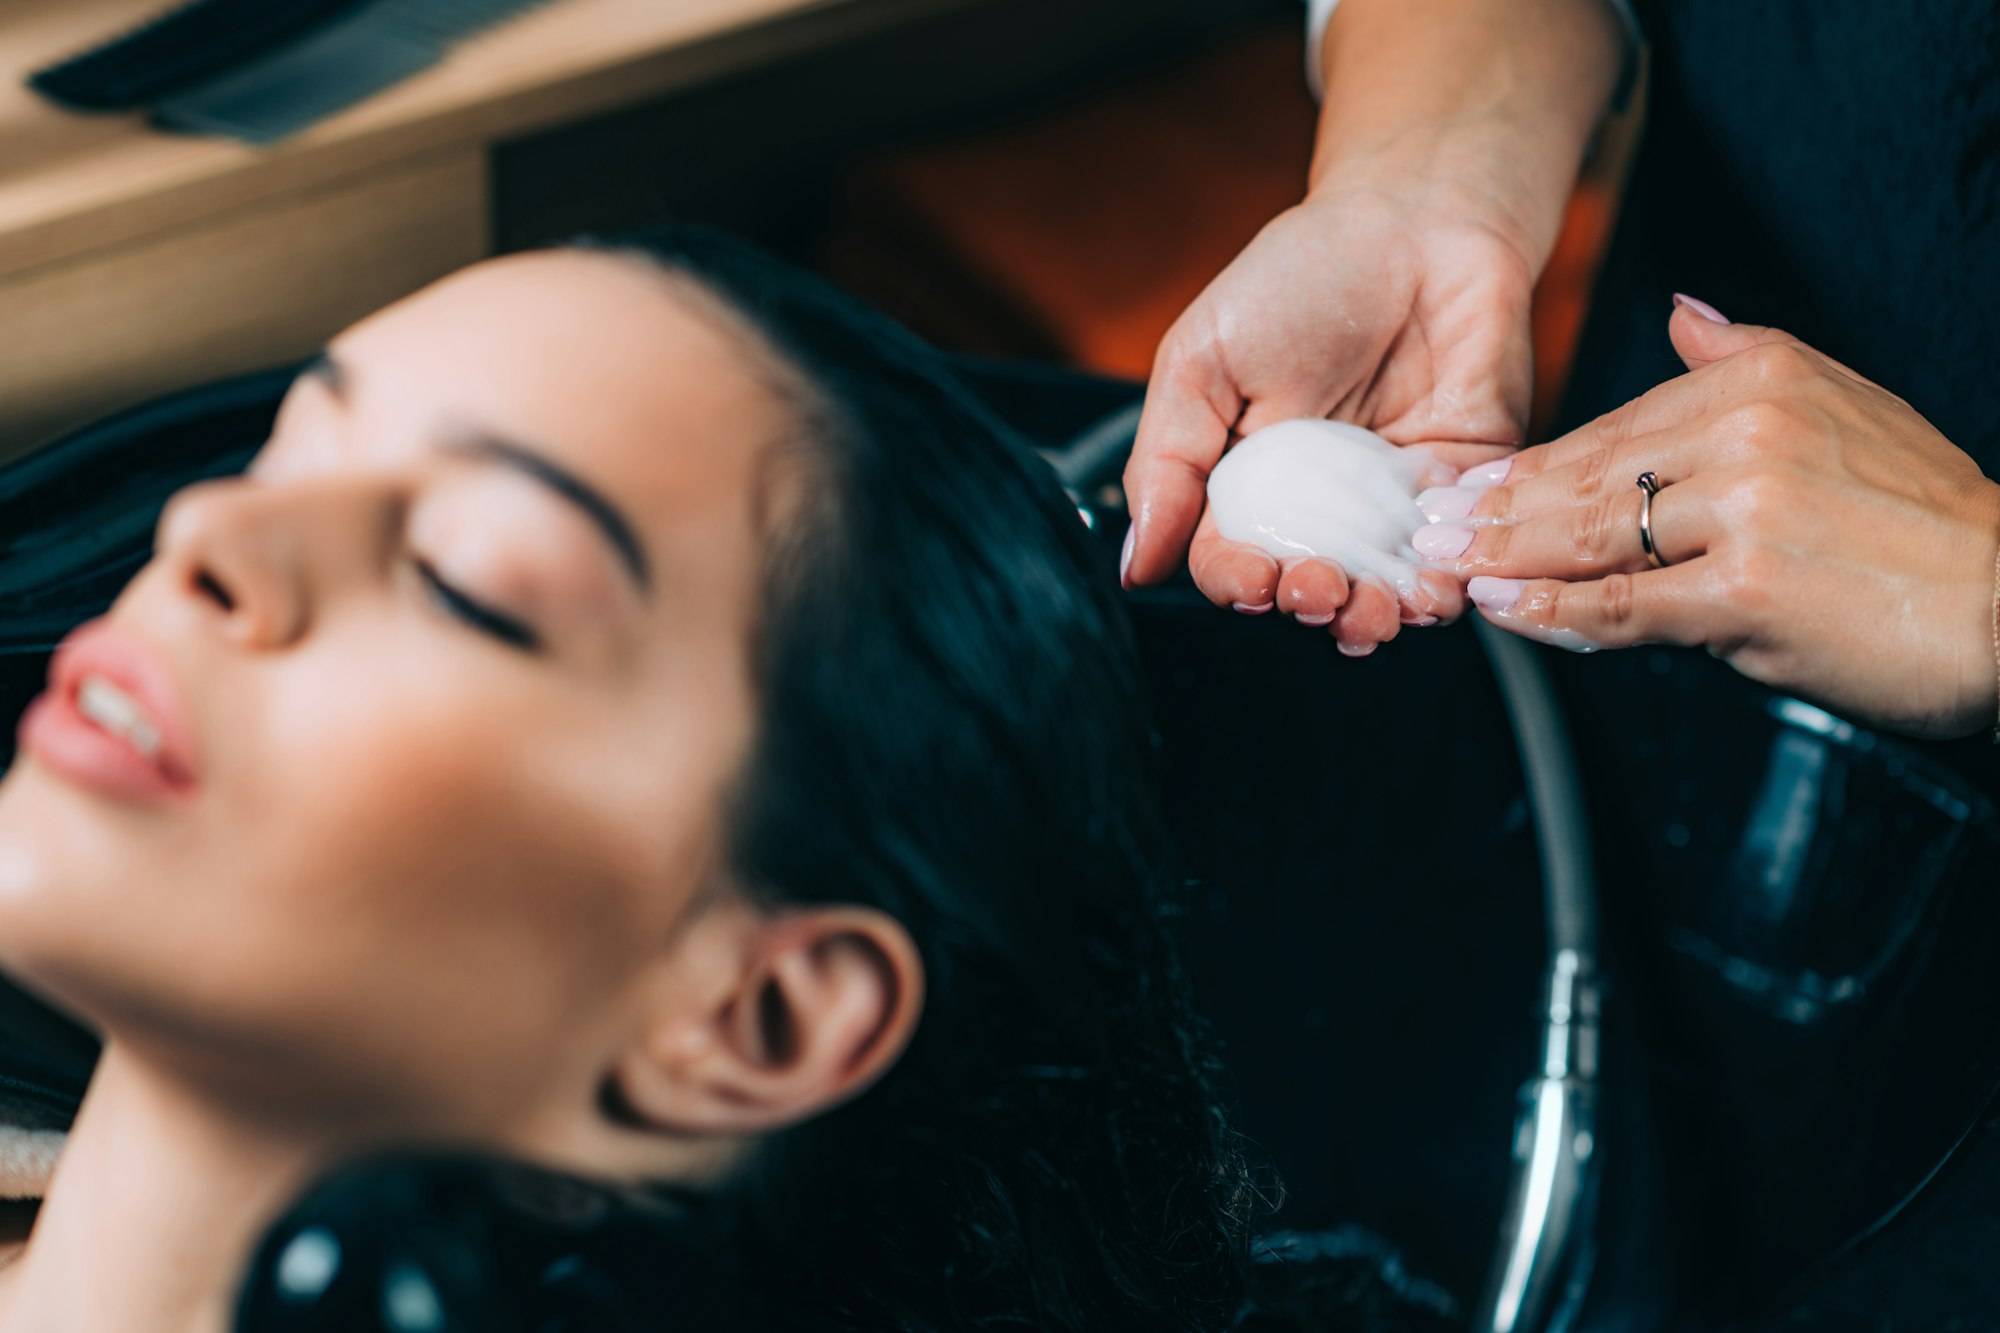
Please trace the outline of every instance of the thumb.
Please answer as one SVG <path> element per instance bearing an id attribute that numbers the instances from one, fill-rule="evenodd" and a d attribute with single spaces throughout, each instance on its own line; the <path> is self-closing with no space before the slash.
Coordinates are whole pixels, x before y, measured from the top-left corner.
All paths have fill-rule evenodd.
<path id="1" fill-rule="evenodd" d="M 1690 372 L 1763 344 L 1785 344 L 1805 350 L 1815 358 L 1861 384 L 1873 386 L 1874 382 L 1842 363 L 1810 346 L 1786 331 L 1773 327 L 1733 322 L 1705 302 L 1676 292 L 1673 297 L 1675 308 L 1669 319 L 1669 339 Z"/>
<path id="2" fill-rule="evenodd" d="M 1789 335 L 1770 327 L 1735 323 L 1704 301 L 1675 292 L 1668 330 L 1671 343 L 1689 370 L 1695 370 L 1759 344 L 1770 342 L 1797 342 Z"/>

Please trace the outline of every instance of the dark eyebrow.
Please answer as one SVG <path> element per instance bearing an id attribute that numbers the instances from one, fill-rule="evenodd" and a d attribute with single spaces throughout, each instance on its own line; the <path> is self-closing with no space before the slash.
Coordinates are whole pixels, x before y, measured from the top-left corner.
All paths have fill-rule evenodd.
<path id="1" fill-rule="evenodd" d="M 650 563 L 630 524 L 618 508 L 597 489 L 544 454 L 524 444 L 472 425 L 454 428 L 438 446 L 442 451 L 511 467 L 539 483 L 583 513 L 603 535 L 643 595 L 651 592 Z M 320 380 L 336 398 L 345 401 L 350 379 L 345 367 L 324 349 L 302 364 L 297 377 Z"/>

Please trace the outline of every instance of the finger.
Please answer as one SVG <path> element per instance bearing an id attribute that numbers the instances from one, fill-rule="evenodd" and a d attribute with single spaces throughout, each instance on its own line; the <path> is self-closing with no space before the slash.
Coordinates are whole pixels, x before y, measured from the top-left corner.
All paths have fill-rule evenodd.
<path id="1" fill-rule="evenodd" d="M 1730 599 L 1716 595 L 1706 559 L 1634 575 L 1620 574 L 1579 582 L 1545 579 L 1528 581 L 1491 577 L 1473 578 L 1468 587 L 1469 596 L 1483 617 L 1496 626 L 1530 639 L 1581 652 L 1651 643 L 1697 646 L 1742 637 L 1742 627 L 1735 623 Z"/>
<path id="2" fill-rule="evenodd" d="M 1375 580 L 1364 580 L 1353 584 L 1347 603 L 1337 615 L 1332 631 L 1340 651 L 1347 656 L 1365 656 L 1373 652 L 1378 645 L 1395 638 L 1401 624 L 1396 595 Z"/>
<path id="3" fill-rule="evenodd" d="M 1344 571 L 1330 560 L 1314 557 L 1282 562 L 1276 599 L 1279 610 L 1290 615 L 1301 624 L 1323 626 L 1331 624 L 1337 611 L 1346 603 L 1350 594 L 1350 585 Z"/>
<path id="4" fill-rule="evenodd" d="M 1466 601 L 1462 582 L 1443 570 L 1419 570 L 1417 590 L 1401 599 L 1400 606 L 1402 623 L 1415 626 L 1454 622 L 1464 613 Z"/>
<path id="5" fill-rule="evenodd" d="M 1417 496 L 1418 508 L 1433 522 L 1461 522 L 1474 527 L 1518 521 L 1542 512 L 1572 508 L 1635 489 L 1637 476 L 1650 471 L 1662 487 L 1690 479 L 1702 459 L 1704 439 L 1685 431 L 1657 431 L 1616 446 L 1586 454 L 1577 461 L 1489 487 L 1455 486 L 1428 489 Z"/>
<path id="6" fill-rule="evenodd" d="M 1500 484 L 1516 484 L 1558 469 L 1578 464 L 1598 453 L 1618 454 L 1644 435 L 1682 430 L 1714 413 L 1718 402 L 1713 376 L 1693 373 L 1666 381 L 1640 396 L 1557 438 L 1472 469 L 1458 479 L 1457 485 L 1481 490 Z"/>
<path id="7" fill-rule="evenodd" d="M 1189 358 L 1175 350 L 1178 344 L 1171 334 L 1162 348 L 1144 403 L 1132 453 L 1122 476 L 1129 510 L 1133 517 L 1133 549 L 1124 574 L 1127 587 L 1156 582 L 1169 576 L 1185 552 L 1205 508 L 1207 479 L 1226 445 L 1243 403 L 1214 357 Z"/>
<path id="8" fill-rule="evenodd" d="M 1258 548 L 1223 538 L 1215 526 L 1212 515 L 1204 510 L 1189 548 L 1189 567 L 1198 588 L 1215 604 L 1256 615 L 1273 609 L 1279 582 L 1278 562 Z"/>
<path id="9" fill-rule="evenodd" d="M 1557 439 L 1471 469 L 1459 479 L 1458 485 L 1479 488 L 1515 483 L 1582 462 L 1595 452 L 1613 452 L 1642 435 L 1682 428 L 1715 411 L 1719 404 L 1714 374 L 1723 371 L 1726 362 L 1766 379 L 1786 374 L 1788 364 L 1820 365 L 1871 386 L 1873 382 L 1779 329 L 1732 323 L 1699 312 L 1691 298 L 1678 296 L 1669 323 L 1669 337 L 1690 373 L 1667 381 Z M 1788 354 L 1754 364 L 1731 359 L 1760 347 L 1782 347 Z"/>
<path id="10" fill-rule="evenodd" d="M 1878 387 L 1873 381 L 1779 328 L 1732 322 L 1704 302 L 1676 293 L 1669 321 L 1669 338 L 1679 356 L 1692 372 L 1758 347 L 1771 346 L 1787 347 L 1809 354 L 1810 359 L 1870 387 Z"/>
<path id="11" fill-rule="evenodd" d="M 1616 572 L 1635 572 L 1651 568 L 1641 540 L 1640 520 L 1647 507 L 1645 494 L 1635 486 L 1629 493 L 1617 493 L 1587 504 L 1534 514 L 1516 522 L 1477 527 L 1454 523 L 1434 523 L 1416 533 L 1411 544 L 1436 567 L 1463 577 L 1487 575 L 1515 578 L 1593 578 Z M 1663 489 L 1651 500 L 1649 522 L 1660 557 L 1670 565 L 1704 554 L 1715 531 L 1715 498 L 1727 485 L 1727 476 L 1702 475 Z"/>

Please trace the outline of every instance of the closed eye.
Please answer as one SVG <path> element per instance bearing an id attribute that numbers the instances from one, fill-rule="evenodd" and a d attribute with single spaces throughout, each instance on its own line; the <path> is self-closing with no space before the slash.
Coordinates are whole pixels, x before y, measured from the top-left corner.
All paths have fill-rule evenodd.
<path id="1" fill-rule="evenodd" d="M 467 597 L 442 579 L 428 562 L 416 558 L 415 567 L 436 598 L 453 617 L 522 651 L 535 652 L 541 647 L 539 637 L 528 627 Z"/>

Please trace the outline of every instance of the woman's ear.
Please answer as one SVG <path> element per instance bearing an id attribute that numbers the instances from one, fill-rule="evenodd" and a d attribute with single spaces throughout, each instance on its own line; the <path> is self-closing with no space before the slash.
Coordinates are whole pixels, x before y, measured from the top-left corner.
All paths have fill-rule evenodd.
<path id="1" fill-rule="evenodd" d="M 732 963 L 710 973 L 715 982 L 696 998 L 678 986 L 662 992 L 655 1013 L 644 1016 L 634 1043 L 619 1055 L 610 1079 L 624 1115 L 654 1129 L 691 1134 L 734 1136 L 761 1134 L 802 1121 L 860 1093 L 895 1061 L 913 1034 L 922 1004 L 923 968 L 915 945 L 901 924 L 883 912 L 857 907 L 834 907 L 751 917 L 728 951 Z"/>

